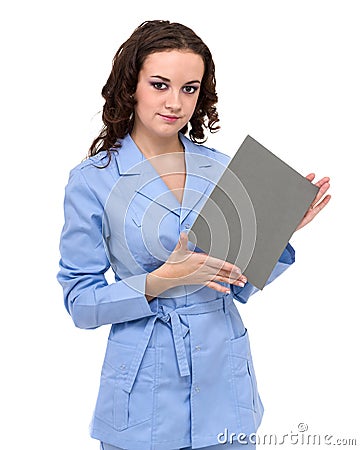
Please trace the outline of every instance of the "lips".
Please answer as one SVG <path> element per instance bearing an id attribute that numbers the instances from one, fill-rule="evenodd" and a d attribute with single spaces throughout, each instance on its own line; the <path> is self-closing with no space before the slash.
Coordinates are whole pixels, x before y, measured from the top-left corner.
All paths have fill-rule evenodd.
<path id="1" fill-rule="evenodd" d="M 179 116 L 171 115 L 167 115 L 159 114 L 160 117 L 164 120 L 168 122 L 174 122 L 176 121 L 181 118 Z"/>

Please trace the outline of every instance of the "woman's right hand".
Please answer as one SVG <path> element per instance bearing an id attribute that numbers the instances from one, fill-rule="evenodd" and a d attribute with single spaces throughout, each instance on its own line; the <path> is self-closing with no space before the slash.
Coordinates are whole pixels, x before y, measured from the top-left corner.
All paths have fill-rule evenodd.
<path id="1" fill-rule="evenodd" d="M 205 253 L 199 253 L 188 250 L 188 237 L 186 233 L 182 232 L 175 248 L 166 262 L 161 266 L 150 274 L 152 285 L 156 284 L 156 278 L 164 287 L 164 280 L 167 287 L 174 287 L 179 285 L 202 284 L 207 286 L 217 291 L 228 293 L 229 291 L 228 287 L 221 285 L 219 282 L 235 284 L 242 287 L 247 281 L 246 277 L 241 274 L 241 270 L 233 264 L 223 260 L 210 256 Z"/>

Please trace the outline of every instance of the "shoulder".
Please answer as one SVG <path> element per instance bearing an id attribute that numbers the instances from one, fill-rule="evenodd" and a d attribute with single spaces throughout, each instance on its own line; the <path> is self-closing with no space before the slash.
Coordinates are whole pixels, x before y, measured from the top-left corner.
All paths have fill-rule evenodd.
<path id="1" fill-rule="evenodd" d="M 206 151 L 210 153 L 214 156 L 214 158 L 221 162 L 226 163 L 227 163 L 230 161 L 231 157 L 225 153 L 220 151 L 220 150 L 210 147 L 207 147 L 203 145 L 201 145 L 203 151 Z"/>
<path id="2" fill-rule="evenodd" d="M 68 193 L 89 196 L 104 200 L 113 186 L 116 180 L 116 152 L 112 152 L 110 163 L 106 151 L 103 151 L 82 161 L 70 170 L 66 189 Z"/>
<path id="3" fill-rule="evenodd" d="M 80 173 L 85 174 L 89 172 L 95 172 L 99 170 L 105 170 L 113 165 L 115 157 L 114 151 L 112 157 L 109 164 L 109 159 L 106 151 L 102 151 L 97 154 L 93 156 L 87 158 L 83 160 L 71 169 L 70 173 L 78 174 Z"/>
<path id="4" fill-rule="evenodd" d="M 203 144 L 198 144 L 193 142 L 188 138 L 182 135 L 181 138 L 184 143 L 194 151 L 197 153 L 204 155 L 217 161 L 225 165 L 227 165 L 230 161 L 231 157 L 225 153 L 222 152 L 212 147 L 209 147 Z"/>
<path id="5" fill-rule="evenodd" d="M 116 165 L 116 155 L 117 151 L 111 151 L 111 157 L 110 162 L 106 151 L 102 151 L 95 155 L 90 157 L 88 157 L 79 163 L 71 169 L 69 174 L 70 178 L 82 179 L 81 178 L 89 181 L 94 180 L 100 180 L 106 177 L 113 176 L 111 175 Z"/>

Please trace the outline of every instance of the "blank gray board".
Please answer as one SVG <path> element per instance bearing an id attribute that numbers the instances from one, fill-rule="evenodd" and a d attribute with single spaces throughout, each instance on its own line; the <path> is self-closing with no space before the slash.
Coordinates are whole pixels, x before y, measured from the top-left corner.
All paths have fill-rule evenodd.
<path id="1" fill-rule="evenodd" d="M 249 282 L 259 289 L 263 289 L 273 269 L 292 235 L 320 189 L 309 181 L 250 136 L 247 137 L 231 160 L 204 204 L 189 233 L 189 240 L 205 253 L 237 265 L 247 277 Z"/>

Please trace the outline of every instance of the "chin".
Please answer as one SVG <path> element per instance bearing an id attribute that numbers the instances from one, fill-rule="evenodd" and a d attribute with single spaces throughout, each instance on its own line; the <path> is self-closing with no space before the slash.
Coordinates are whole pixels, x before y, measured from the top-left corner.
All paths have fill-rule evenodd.
<path id="1" fill-rule="evenodd" d="M 181 128 L 168 126 L 167 129 L 163 129 L 156 133 L 159 137 L 168 138 L 175 136 L 177 136 L 179 132 L 183 127 L 182 125 Z"/>

